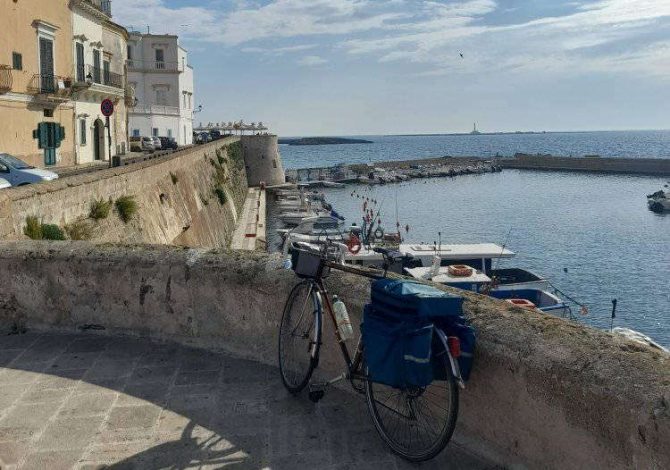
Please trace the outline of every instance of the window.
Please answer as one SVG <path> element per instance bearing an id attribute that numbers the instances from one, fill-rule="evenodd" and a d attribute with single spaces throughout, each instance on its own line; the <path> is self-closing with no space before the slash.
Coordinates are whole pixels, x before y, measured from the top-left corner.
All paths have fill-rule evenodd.
<path id="1" fill-rule="evenodd" d="M 188 97 L 188 107 L 186 108 L 191 109 L 192 107 L 191 101 L 192 97 L 192 96 L 189 92 Z"/>
<path id="2" fill-rule="evenodd" d="M 81 43 L 76 43 L 76 78 L 77 82 L 85 82 L 85 75 L 84 52 L 84 45 Z"/>
<path id="3" fill-rule="evenodd" d="M 79 120 L 80 132 L 80 145 L 86 145 L 87 141 L 87 130 L 86 119 L 81 119 Z"/>
<path id="4" fill-rule="evenodd" d="M 172 136 L 172 129 L 167 129 L 167 137 L 171 138 Z"/>
<path id="5" fill-rule="evenodd" d="M 186 110 L 187 108 L 187 96 L 185 93 L 183 96 L 183 106 Z"/>
<path id="6" fill-rule="evenodd" d="M 139 137 L 140 135 L 140 130 L 138 129 L 133 129 L 132 133 L 133 137 Z"/>
<path id="7" fill-rule="evenodd" d="M 159 105 L 167 105 L 167 91 L 164 89 L 157 89 L 156 92 L 156 104 Z"/>
<path id="8" fill-rule="evenodd" d="M 103 61 L 103 72 L 104 84 L 107 85 L 111 85 L 110 80 L 111 76 L 110 75 L 110 62 L 108 61 Z"/>
<path id="9" fill-rule="evenodd" d="M 43 111 L 44 118 L 45 117 L 53 117 L 54 111 L 53 109 L 49 108 L 45 108 Z"/>
<path id="10" fill-rule="evenodd" d="M 164 55 L 164 50 L 162 49 L 156 49 L 155 52 L 156 68 L 159 69 L 163 69 L 165 68 Z"/>
<path id="11" fill-rule="evenodd" d="M 133 61 L 132 49 L 131 45 L 128 45 L 127 48 L 127 56 L 128 64 L 131 68 L 133 65 L 132 61 Z"/>
<path id="12" fill-rule="evenodd" d="M 12 59 L 13 69 L 16 70 L 23 70 L 22 59 L 22 54 L 15 52 L 14 51 L 12 55 Z"/>
<path id="13" fill-rule="evenodd" d="M 96 83 L 101 83 L 101 71 L 100 66 L 101 58 L 100 51 L 94 48 L 93 53 L 93 81 Z"/>
<path id="14" fill-rule="evenodd" d="M 152 136 L 157 137 L 158 137 L 158 130 L 159 132 L 158 128 L 153 128 L 152 131 Z"/>

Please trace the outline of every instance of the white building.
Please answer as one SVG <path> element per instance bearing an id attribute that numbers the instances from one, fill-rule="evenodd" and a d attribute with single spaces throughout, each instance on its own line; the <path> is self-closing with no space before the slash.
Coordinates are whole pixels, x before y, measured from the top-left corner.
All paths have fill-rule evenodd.
<path id="1" fill-rule="evenodd" d="M 131 136 L 155 136 L 175 138 L 179 145 L 188 145 L 193 143 L 193 70 L 187 60 L 187 51 L 179 45 L 177 35 L 167 35 L 143 34 L 131 31 L 128 43 L 128 84 L 134 89 L 136 104 L 129 112 L 129 132 Z"/>
<path id="2" fill-rule="evenodd" d="M 110 155 L 124 154 L 127 148 L 127 132 L 125 58 L 128 33 L 124 28 L 111 21 L 111 2 L 101 0 L 72 0 L 69 5 L 72 12 L 72 25 L 73 31 L 72 54 L 74 61 L 72 96 L 75 113 L 75 162 L 79 164 L 108 159 Z M 111 149 L 109 144 L 105 118 L 100 110 L 101 102 L 105 99 L 111 99 L 115 106 L 114 113 L 110 119 Z"/>

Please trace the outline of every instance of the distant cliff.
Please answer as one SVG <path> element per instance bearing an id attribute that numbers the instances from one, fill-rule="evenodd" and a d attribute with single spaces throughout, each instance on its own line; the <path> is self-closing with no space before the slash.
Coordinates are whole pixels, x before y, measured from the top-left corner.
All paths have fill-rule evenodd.
<path id="1" fill-rule="evenodd" d="M 352 144 L 366 144 L 373 143 L 372 141 L 361 139 L 356 139 L 332 137 L 306 137 L 308 138 L 289 139 L 285 138 L 283 139 L 279 139 L 279 144 L 296 145 L 329 145 Z"/>

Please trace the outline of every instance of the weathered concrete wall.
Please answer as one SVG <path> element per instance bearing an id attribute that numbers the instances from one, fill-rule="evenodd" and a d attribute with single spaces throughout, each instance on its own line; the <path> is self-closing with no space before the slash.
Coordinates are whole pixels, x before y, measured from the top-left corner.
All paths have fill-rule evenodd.
<path id="1" fill-rule="evenodd" d="M 465 293 L 465 310 L 477 329 L 478 341 L 475 370 L 463 394 L 456 438 L 505 464 L 539 468 L 634 468 L 655 469 L 670 468 L 670 358 L 626 340 L 553 317 L 534 314 L 485 297 Z M 278 270 L 279 260 L 266 255 L 235 252 L 211 252 L 170 247 L 124 247 L 68 242 L 0 242 L 0 322 L 6 329 L 41 328 L 73 329 L 84 324 L 102 324 L 109 331 L 174 339 L 187 343 L 222 349 L 276 365 L 277 333 L 283 302 L 296 281 L 291 272 Z M 350 275 L 333 274 L 328 281 L 329 290 L 342 296 L 354 316 L 359 312 L 368 295 L 368 283 Z M 325 331 L 325 349 L 320 366 L 324 376 L 343 365 L 333 349 L 329 331 Z"/>
<path id="2" fill-rule="evenodd" d="M 519 155 L 515 158 L 502 158 L 494 160 L 504 168 L 562 171 L 577 171 L 630 174 L 641 174 L 659 176 L 670 175 L 670 159 L 657 158 L 608 158 L 586 157 L 567 157 L 524 155 Z"/>
<path id="3" fill-rule="evenodd" d="M 241 142 L 243 150 L 248 181 L 249 186 L 259 186 L 263 181 L 267 186 L 281 184 L 285 182 L 285 177 L 282 163 L 278 148 L 278 139 L 276 135 L 253 135 L 251 136 L 241 136 Z"/>
<path id="4" fill-rule="evenodd" d="M 37 216 L 45 222 L 63 226 L 78 222 L 85 224 L 92 230 L 92 240 L 100 242 L 154 243 L 212 247 L 227 246 L 231 239 L 238 213 L 242 208 L 247 190 L 245 169 L 238 149 L 236 158 L 227 156 L 231 146 L 239 146 L 237 137 L 191 148 L 157 159 L 123 167 L 103 170 L 64 178 L 51 182 L 4 190 L 0 194 L 0 239 L 25 239 L 23 232 L 27 216 Z M 137 216 L 126 225 L 112 209 L 108 218 L 96 222 L 89 218 L 91 202 L 98 199 L 115 200 L 122 196 L 133 196 L 138 204 Z M 215 191 L 218 187 L 224 191 L 226 201 L 222 205 Z"/>

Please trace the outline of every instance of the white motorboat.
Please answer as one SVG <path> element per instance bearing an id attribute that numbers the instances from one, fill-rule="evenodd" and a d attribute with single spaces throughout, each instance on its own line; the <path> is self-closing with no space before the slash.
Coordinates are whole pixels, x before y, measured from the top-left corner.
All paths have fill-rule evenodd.
<path id="1" fill-rule="evenodd" d="M 298 242 L 314 244 L 324 243 L 327 239 L 342 242 L 345 238 L 342 229 L 343 220 L 328 215 L 323 215 L 319 216 L 304 218 L 294 229 L 279 229 L 278 232 L 283 234 L 284 238 L 284 244 L 289 244 L 294 242 Z"/>

